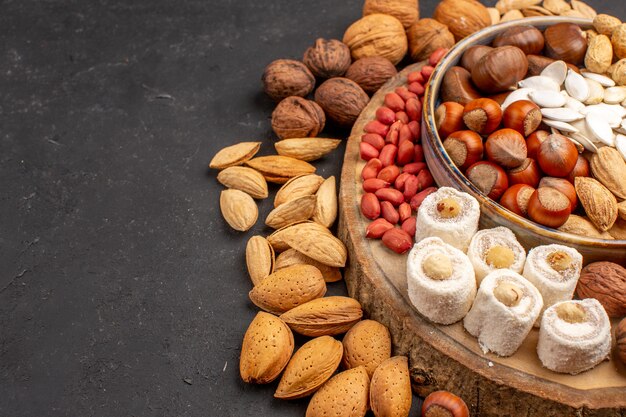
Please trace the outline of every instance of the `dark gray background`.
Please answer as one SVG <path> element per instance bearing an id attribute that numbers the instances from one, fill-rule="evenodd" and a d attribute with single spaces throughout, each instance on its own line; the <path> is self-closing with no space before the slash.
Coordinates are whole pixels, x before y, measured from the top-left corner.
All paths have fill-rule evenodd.
<path id="1" fill-rule="evenodd" d="M 220 217 L 218 200 L 221 187 L 206 166 L 218 149 L 240 141 L 262 140 L 262 154 L 272 153 L 273 135 L 268 121 L 274 104 L 262 93 L 260 78 L 265 65 L 275 58 L 298 58 L 317 37 L 341 38 L 346 27 L 360 16 L 362 0 L 183 1 L 149 0 L 52 1 L 0 0 L 0 416 L 303 416 L 307 401 L 284 402 L 271 398 L 276 385 L 256 386 L 241 383 L 238 373 L 238 355 L 243 334 L 256 311 L 246 297 L 250 287 L 244 264 L 245 241 L 254 234 L 268 234 L 261 219 L 249 233 L 233 232 Z M 316 165 L 323 176 L 339 175 L 344 146 Z M 588 1 L 599 10 L 618 12 L 620 2 Z M 431 16 L 436 1 L 421 1 L 421 16 Z M 264 218 L 271 206 L 271 198 L 261 203 L 260 219 Z M 345 293 L 344 283 L 331 284 L 330 293 Z M 346 137 L 348 132 L 329 128 L 326 135 Z"/>

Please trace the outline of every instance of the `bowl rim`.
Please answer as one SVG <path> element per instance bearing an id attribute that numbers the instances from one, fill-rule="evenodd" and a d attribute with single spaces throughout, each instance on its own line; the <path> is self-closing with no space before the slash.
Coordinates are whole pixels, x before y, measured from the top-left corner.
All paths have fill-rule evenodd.
<path id="1" fill-rule="evenodd" d="M 592 28 L 592 18 L 556 17 L 533 17 L 501 23 L 483 29 L 459 41 L 444 57 L 435 68 L 425 90 L 423 116 L 426 130 L 430 133 L 425 137 L 430 143 L 433 152 L 439 160 L 446 168 L 462 191 L 469 193 L 498 215 L 506 218 L 517 226 L 529 232 L 545 238 L 562 241 L 567 239 L 569 244 L 600 247 L 617 250 L 626 248 L 626 240 L 612 240 L 588 237 L 560 231 L 544 226 L 522 217 L 506 209 L 496 201 L 486 196 L 472 183 L 465 176 L 452 161 L 443 147 L 443 143 L 437 131 L 434 116 L 439 90 L 444 75 L 449 68 L 457 64 L 463 52 L 470 46 L 478 44 L 487 44 L 499 33 L 509 28 L 524 25 L 531 25 L 541 29 L 559 23 L 575 23 L 584 28 Z"/>

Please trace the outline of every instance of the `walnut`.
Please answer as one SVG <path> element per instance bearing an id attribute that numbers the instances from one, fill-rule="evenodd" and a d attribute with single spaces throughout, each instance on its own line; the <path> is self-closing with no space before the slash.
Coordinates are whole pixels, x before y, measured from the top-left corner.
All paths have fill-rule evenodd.
<path id="1" fill-rule="evenodd" d="M 365 0 L 363 8 L 363 16 L 378 13 L 390 15 L 396 17 L 403 25 L 406 29 L 419 19 L 418 0 Z"/>
<path id="2" fill-rule="evenodd" d="M 358 84 L 348 78 L 336 77 L 328 80 L 321 84 L 317 89 L 315 93 L 315 100 L 321 107 L 331 120 L 341 126 L 348 127 L 354 123 L 362 110 L 369 103 L 369 97 Z"/>
<path id="3" fill-rule="evenodd" d="M 586 266 L 582 271 L 577 285 L 576 292 L 579 298 L 595 298 L 601 303 L 610 317 L 623 317 L 626 313 L 626 269 L 618 264 L 611 262 L 594 262 Z"/>
<path id="4" fill-rule="evenodd" d="M 486 7 L 479 2 L 474 0 L 443 0 L 438 4 L 433 15 L 434 19 L 446 25 L 454 35 L 457 41 L 479 30 L 491 25 L 491 18 Z"/>
<path id="5" fill-rule="evenodd" d="M 282 139 L 306 137 L 314 137 L 323 129 L 326 119 L 323 111 L 317 103 L 297 96 L 291 96 L 280 101 L 272 114 L 272 128 L 278 137 Z"/>
<path id="6" fill-rule="evenodd" d="M 377 56 L 363 58 L 356 60 L 347 70 L 345 77 L 355 82 L 368 94 L 372 94 L 376 91 L 391 78 L 398 73 L 395 67 L 387 58 Z"/>
<path id="7" fill-rule="evenodd" d="M 433 51 L 439 48 L 451 48 L 455 43 L 454 35 L 448 30 L 446 25 L 430 18 L 424 18 L 411 25 L 407 31 L 407 35 L 409 44 L 409 52 L 412 59 L 417 62 L 427 59 Z"/>
<path id="8" fill-rule="evenodd" d="M 350 49 L 343 42 L 334 39 L 328 40 L 322 38 L 318 38 L 313 46 L 308 48 L 304 53 L 303 62 L 315 76 L 322 78 L 329 78 L 341 76 L 345 73 L 351 63 L 351 58 Z"/>
<path id="9" fill-rule="evenodd" d="M 372 14 L 363 17 L 355 22 L 348 28 L 344 34 L 343 41 L 350 48 L 352 56 L 355 59 L 372 56 L 382 56 L 390 60 L 394 65 L 400 62 L 408 50 L 408 44 L 404 28 L 401 22 L 393 16 L 382 14 Z"/>
<path id="10" fill-rule="evenodd" d="M 284 59 L 279 59 L 272 62 L 266 67 L 262 77 L 265 92 L 274 100 L 279 101 L 289 96 L 299 96 L 303 97 L 312 92 L 315 85 L 315 79 L 313 75 L 306 66 L 300 61 Z"/>

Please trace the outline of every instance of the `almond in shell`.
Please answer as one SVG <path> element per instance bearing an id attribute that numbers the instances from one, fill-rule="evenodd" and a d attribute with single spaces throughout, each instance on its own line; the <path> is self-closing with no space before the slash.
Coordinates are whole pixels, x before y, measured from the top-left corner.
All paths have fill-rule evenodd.
<path id="1" fill-rule="evenodd" d="M 305 161 L 313 161 L 321 158 L 329 153 L 339 146 L 342 141 L 337 139 L 317 138 L 291 138 L 276 142 L 274 146 L 278 154 L 281 155 L 294 158 Z"/>
<path id="2" fill-rule="evenodd" d="M 584 217 L 572 214 L 571 213 L 566 222 L 557 229 L 560 231 L 593 238 L 606 239 L 612 240 L 614 238 L 607 232 L 601 232 L 596 228 L 594 224 Z"/>
<path id="3" fill-rule="evenodd" d="M 246 250 L 246 263 L 249 275 L 254 285 L 258 284 L 265 278 L 273 272 L 275 261 L 275 254 L 273 248 L 265 238 L 257 235 L 250 238 L 247 243 Z"/>
<path id="4" fill-rule="evenodd" d="M 267 181 L 277 183 L 285 183 L 290 178 L 300 175 L 314 173 L 316 168 L 307 162 L 285 156 L 275 155 L 257 157 L 246 161 L 247 165 L 258 171 L 265 177 Z"/>
<path id="5" fill-rule="evenodd" d="M 292 265 L 301 264 L 305 264 L 312 265 L 319 269 L 326 283 L 338 281 L 342 279 L 341 271 L 336 267 L 331 267 L 323 264 L 295 250 L 290 248 L 279 254 L 275 262 L 275 269 L 278 270 Z"/>
<path id="6" fill-rule="evenodd" d="M 251 228 L 255 223 L 258 217 L 258 207 L 250 195 L 242 191 L 234 189 L 228 189 L 222 191 L 220 195 L 220 207 L 222 215 L 228 224 L 234 229 L 240 231 L 245 231 Z"/>
<path id="7" fill-rule="evenodd" d="M 302 221 L 300 222 L 296 222 L 293 224 L 285 226 L 277 230 L 267 237 L 268 240 L 276 252 L 281 252 L 286 250 L 291 247 L 285 242 L 284 237 L 285 236 L 292 233 L 290 229 L 294 226 L 302 224 L 306 226 L 304 226 L 299 230 L 306 230 L 312 233 L 322 233 L 331 234 L 330 230 L 319 224 L 311 221 Z"/>
<path id="8" fill-rule="evenodd" d="M 587 215 L 593 224 L 602 232 L 609 230 L 616 221 L 618 212 L 616 197 L 605 187 L 598 181 L 590 177 L 575 177 L 575 185 L 576 193 Z"/>
<path id="9" fill-rule="evenodd" d="M 313 396 L 306 410 L 306 417 L 364 417 L 368 409 L 369 379 L 366 370 L 362 367 L 358 367 L 340 373 L 336 375 L 320 388 Z"/>
<path id="10" fill-rule="evenodd" d="M 253 157 L 257 153 L 260 148 L 261 142 L 243 142 L 224 148 L 217 153 L 212 159 L 209 165 L 210 168 L 219 169 L 223 169 L 228 167 L 242 164 Z"/>
<path id="11" fill-rule="evenodd" d="M 374 320 L 363 320 L 354 325 L 345 335 L 343 341 L 344 353 L 342 361 L 342 366 L 346 369 L 350 369 L 359 366 L 364 366 L 371 377 L 378 366 L 384 361 L 391 357 L 391 339 L 390 334 L 386 326 Z"/>
<path id="12" fill-rule="evenodd" d="M 315 210 L 312 216 L 312 220 L 328 228 L 330 228 L 336 220 L 338 207 L 336 185 L 335 177 L 332 176 L 323 181 L 316 194 L 317 198 Z"/>
<path id="13" fill-rule="evenodd" d="M 268 197 L 268 187 L 265 178 L 258 172 L 251 168 L 238 166 L 232 166 L 220 171 L 217 176 L 217 180 L 226 187 L 242 191 L 257 199 L 263 199 Z"/>
<path id="14" fill-rule="evenodd" d="M 271 274 L 264 279 L 249 292 L 250 300 L 256 305 L 262 309 L 269 312 L 279 314 L 288 311 L 297 306 L 317 298 L 323 297 L 327 288 L 320 271 L 312 265 L 294 265 L 289 267 L 279 270 Z"/>
<path id="15" fill-rule="evenodd" d="M 370 405 L 375 416 L 380 417 L 408 417 L 411 406 L 412 398 L 411 381 L 409 373 L 407 356 L 396 356 L 386 360 L 378 366 L 371 379 L 370 390 Z"/>
<path id="16" fill-rule="evenodd" d="M 619 240 L 626 240 L 626 220 L 622 220 L 624 219 L 618 217 L 618 218 L 612 227 L 608 230 L 608 234 L 614 239 Z"/>
<path id="17" fill-rule="evenodd" d="M 313 214 L 315 210 L 317 197 L 313 194 L 308 196 L 304 196 L 287 202 L 277 207 L 270 212 L 265 220 L 265 224 L 271 228 L 278 229 L 285 226 L 299 221 L 308 220 Z"/>
<path id="18" fill-rule="evenodd" d="M 331 336 L 341 334 L 346 332 L 361 319 L 363 312 L 360 303 L 356 300 L 348 297 L 340 296 L 332 296 L 313 300 L 292 309 L 281 315 L 281 319 L 287 323 L 293 331 L 305 336 L 314 337 L 325 335 Z"/>
<path id="19" fill-rule="evenodd" d="M 623 202 L 618 203 L 618 213 L 619 217 L 623 220 L 626 220 L 626 200 L 622 201 Z"/>
<path id="20" fill-rule="evenodd" d="M 341 267 L 345 266 L 347 259 L 347 250 L 343 242 L 331 234 L 325 233 L 318 230 L 305 223 L 300 223 L 285 229 L 282 239 L 288 246 L 328 266 Z"/>
<path id="21" fill-rule="evenodd" d="M 590 166 L 593 177 L 599 181 L 617 197 L 626 201 L 626 163 L 618 151 L 614 148 L 607 146 L 598 149 L 597 153 L 591 155 Z"/>
<path id="22" fill-rule="evenodd" d="M 341 342 L 329 336 L 322 336 L 311 340 L 303 345 L 295 353 L 288 364 L 282 376 L 276 391 L 274 397 L 282 399 L 295 399 L 307 396 L 314 392 L 331 377 L 339 365 L 343 351 Z"/>
<path id="23" fill-rule="evenodd" d="M 268 383 L 276 379 L 289 361 L 294 349 L 294 339 L 291 330 L 280 318 L 264 312 L 259 312 L 249 326 L 244 336 L 241 352 L 239 368 L 241 377 L 244 382 L 261 384 Z"/>
<path id="24" fill-rule="evenodd" d="M 291 178 L 277 191 L 274 202 L 274 208 L 291 200 L 301 197 L 315 194 L 324 180 L 321 176 L 314 174 L 308 174 Z"/>

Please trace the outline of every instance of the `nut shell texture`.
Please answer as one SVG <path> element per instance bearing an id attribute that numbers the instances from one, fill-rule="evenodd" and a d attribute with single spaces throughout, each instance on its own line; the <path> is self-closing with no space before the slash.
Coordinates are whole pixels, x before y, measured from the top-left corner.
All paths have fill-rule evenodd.
<path id="1" fill-rule="evenodd" d="M 390 15 L 396 18 L 407 28 L 416 21 L 417 21 L 419 17 L 418 0 L 365 0 L 363 8 L 363 14 L 364 16 L 378 13 Z"/>
<path id="2" fill-rule="evenodd" d="M 318 104 L 297 96 L 294 96 L 283 99 L 274 110 L 272 114 L 272 128 L 278 137 L 282 139 L 305 137 L 314 137 L 323 129 L 326 120 L 324 112 Z"/>
<path id="3" fill-rule="evenodd" d="M 408 50 L 408 44 L 404 28 L 401 22 L 393 16 L 378 13 L 365 16 L 352 24 L 346 31 L 343 38 L 343 42 L 349 46 L 353 58 L 356 59 L 372 56 L 382 56 L 390 60 L 394 65 L 400 62 Z"/>
<path id="4" fill-rule="evenodd" d="M 313 89 L 315 85 L 315 79 L 313 75 L 306 66 L 300 61 L 284 59 L 280 59 L 272 62 L 266 67 L 262 77 L 265 92 L 274 100 L 279 101 L 288 96 L 299 96 L 303 97 L 309 94 Z"/>
<path id="5" fill-rule="evenodd" d="M 331 120 L 341 126 L 351 126 L 365 107 L 369 101 L 369 97 L 357 83 L 347 78 L 336 77 L 326 81 L 319 86 L 315 93 L 315 102 L 321 107 Z"/>
<path id="6" fill-rule="evenodd" d="M 392 77 L 396 75 L 397 71 L 394 65 L 387 58 L 376 56 L 374 57 L 367 57 L 359 59 L 352 63 L 346 72 L 345 77 L 357 83 L 366 93 L 371 94 L 375 92 Z"/>
<path id="7" fill-rule="evenodd" d="M 446 25 L 454 35 L 457 41 L 473 33 L 491 25 L 491 18 L 486 7 L 477 1 L 471 0 L 444 0 L 437 6 L 433 15 L 434 19 Z"/>
<path id="8" fill-rule="evenodd" d="M 342 362 L 344 369 L 350 369 L 359 366 L 365 366 L 370 377 L 381 362 L 387 359 L 391 356 L 391 339 L 389 331 L 384 325 L 373 320 L 363 320 L 352 327 L 345 335 L 343 341 L 344 352 Z"/>
<path id="9" fill-rule="evenodd" d="M 308 48 L 304 53 L 303 62 L 315 76 L 322 78 L 328 78 L 342 76 L 351 64 L 350 48 L 341 41 L 333 39 L 327 40 L 319 37 L 315 42 L 314 46 Z"/>
<path id="10" fill-rule="evenodd" d="M 622 317 L 626 315 L 626 269 L 616 263 L 610 262 L 595 262 L 586 266 L 582 271 L 577 285 L 576 292 L 580 298 L 595 298 L 600 302 L 610 317 Z"/>
<path id="11" fill-rule="evenodd" d="M 455 42 L 454 36 L 445 24 L 441 23 L 434 19 L 428 18 L 424 18 L 416 22 L 407 29 L 407 34 L 409 45 L 409 52 L 413 60 L 417 62 L 427 59 L 433 51 L 439 48 L 451 48 Z"/>

